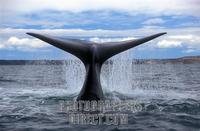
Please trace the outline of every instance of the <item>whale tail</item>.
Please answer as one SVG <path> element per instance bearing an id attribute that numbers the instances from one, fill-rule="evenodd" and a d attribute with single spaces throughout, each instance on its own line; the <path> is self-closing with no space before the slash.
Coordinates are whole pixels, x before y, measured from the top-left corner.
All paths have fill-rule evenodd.
<path id="1" fill-rule="evenodd" d="M 108 42 L 104 44 L 100 44 L 88 41 L 81 40 L 75 39 L 66 39 L 56 38 L 48 35 L 44 35 L 35 33 L 27 33 L 27 34 L 37 38 L 65 51 L 77 57 L 85 64 L 86 64 L 89 57 L 90 57 L 89 52 L 91 50 L 91 46 L 94 44 L 99 44 L 97 45 L 98 51 L 98 55 L 99 59 L 102 63 L 111 57 L 117 54 L 134 47 L 149 41 L 158 37 L 162 35 L 166 34 L 166 32 L 162 33 L 160 33 L 143 38 L 134 40 L 123 41 L 119 42 Z"/>
<path id="2" fill-rule="evenodd" d="M 160 33 L 153 35 L 143 38 L 134 40 L 130 40 L 118 42 L 110 42 L 106 43 L 101 46 L 100 47 L 99 51 L 100 57 L 103 62 L 107 60 L 109 58 L 117 54 L 134 47 L 142 44 L 158 37 L 162 35 L 166 34 L 166 32 L 162 33 Z"/>
<path id="3" fill-rule="evenodd" d="M 87 42 L 83 41 L 74 39 L 64 39 L 53 37 L 48 35 L 44 35 L 36 33 L 26 33 L 29 35 L 37 38 L 52 45 L 65 51 L 77 57 L 78 57 L 84 64 L 87 58 L 87 55 L 85 54 L 88 54 L 89 46 L 85 44 Z"/>
<path id="4" fill-rule="evenodd" d="M 134 47 L 144 43 L 162 35 L 167 34 L 165 33 L 161 33 L 149 36 L 141 39 L 133 40 L 118 42 L 109 42 L 104 44 L 100 44 L 92 42 L 79 40 L 71 39 L 63 39 L 52 37 L 47 35 L 43 35 L 34 33 L 26 33 L 29 35 L 33 36 L 42 40 L 50 44 L 63 50 L 68 52 L 77 57 L 84 63 L 86 70 L 86 72 L 84 84 L 78 96 L 77 100 L 102 100 L 105 98 L 104 97 L 100 82 L 100 72 L 102 64 L 109 58 L 117 54 Z"/>

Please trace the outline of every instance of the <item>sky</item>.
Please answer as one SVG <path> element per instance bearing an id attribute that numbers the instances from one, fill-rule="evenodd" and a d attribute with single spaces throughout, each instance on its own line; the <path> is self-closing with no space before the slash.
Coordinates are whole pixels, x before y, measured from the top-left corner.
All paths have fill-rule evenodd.
<path id="1" fill-rule="evenodd" d="M 84 39 L 97 42 L 122 41 L 125 40 L 141 38 L 150 35 L 162 32 L 167 32 L 167 34 L 137 47 L 131 50 L 134 58 L 140 58 L 144 59 L 153 58 L 173 58 L 196 55 L 200 55 L 200 0 L 120 0 L 55 0 L 0 0 L 0 59 L 65 59 L 72 56 L 67 53 L 50 45 L 30 36 L 26 35 L 26 32 L 33 32 L 65 38 L 71 38 Z"/>

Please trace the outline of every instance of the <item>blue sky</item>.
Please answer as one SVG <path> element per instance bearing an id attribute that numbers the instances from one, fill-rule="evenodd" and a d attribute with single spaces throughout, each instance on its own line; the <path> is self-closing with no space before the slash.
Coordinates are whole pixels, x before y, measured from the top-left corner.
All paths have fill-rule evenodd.
<path id="1" fill-rule="evenodd" d="M 162 0 L 162 4 L 160 0 L 148 0 L 144 1 L 138 0 L 109 0 L 105 1 L 101 0 L 57 0 L 59 1 L 51 0 L 1 0 L 0 20 L 0 59 L 65 59 L 71 56 L 69 54 L 32 37 L 25 34 L 27 32 L 36 32 L 44 34 L 49 34 L 55 36 L 70 38 L 85 39 L 97 42 L 112 41 L 118 41 L 139 38 L 161 32 L 167 32 L 168 34 L 130 50 L 134 58 L 171 58 L 194 55 L 200 55 L 200 12 L 200 0 Z"/>

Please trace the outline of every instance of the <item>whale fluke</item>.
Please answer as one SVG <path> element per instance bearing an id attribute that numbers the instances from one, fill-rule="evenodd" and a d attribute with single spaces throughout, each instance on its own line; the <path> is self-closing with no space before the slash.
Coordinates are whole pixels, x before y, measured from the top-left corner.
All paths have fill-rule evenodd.
<path id="1" fill-rule="evenodd" d="M 165 31 L 164 33 L 160 33 L 143 38 L 134 40 L 123 41 L 119 42 L 113 42 L 101 43 L 101 44 L 93 42 L 86 41 L 74 39 L 66 39 L 56 38 L 51 36 L 34 33 L 27 33 L 27 34 L 42 40 L 50 44 L 74 55 L 80 59 L 84 64 L 85 65 L 86 73 L 84 84 L 78 96 L 77 100 L 104 100 L 104 97 L 102 89 L 100 82 L 100 73 L 102 64 L 108 59 L 113 56 L 124 51 L 139 45 L 156 38 L 162 35 L 166 34 Z"/>
<path id="2" fill-rule="evenodd" d="M 134 40 L 130 40 L 118 42 L 108 42 L 103 44 L 105 45 L 98 47 L 100 48 L 99 51 L 100 57 L 104 63 L 104 61 L 105 61 L 109 58 L 117 54 L 134 47 L 139 45 L 156 38 L 162 35 L 166 34 L 166 32 L 162 33 L 160 33 L 153 35 L 143 38 Z"/>
<path id="3" fill-rule="evenodd" d="M 53 37 L 48 35 L 44 35 L 35 33 L 27 33 L 27 34 L 37 38 L 50 44 L 67 52 L 77 57 L 83 62 L 85 63 L 86 59 L 87 59 L 87 55 L 90 47 L 84 43 L 86 42 L 84 41 L 73 39 L 64 39 Z"/>

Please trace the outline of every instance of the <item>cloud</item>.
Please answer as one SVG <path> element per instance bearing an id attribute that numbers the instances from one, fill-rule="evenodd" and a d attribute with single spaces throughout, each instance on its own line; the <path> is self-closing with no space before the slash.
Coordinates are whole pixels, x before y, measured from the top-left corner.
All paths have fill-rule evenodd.
<path id="1" fill-rule="evenodd" d="M 22 38 L 20 38 L 13 36 L 11 37 L 6 40 L 1 42 L 0 45 L 0 49 L 14 49 L 26 51 L 32 51 L 36 49 L 48 47 L 48 44 L 45 43 L 40 40 L 36 39 Z"/>
<path id="2" fill-rule="evenodd" d="M 187 51 L 186 51 L 187 53 L 194 52 L 196 50 L 200 50 L 200 36 L 199 36 L 195 34 L 189 34 L 187 35 L 172 35 L 167 37 L 163 40 L 158 42 L 157 45 L 158 48 L 172 48 L 176 47 L 174 48 L 181 47 L 186 47 Z"/>
<path id="3" fill-rule="evenodd" d="M 2 11 L 9 12 L 15 12 L 28 13 L 36 11 L 49 10 L 65 11 L 76 12 L 90 11 L 92 10 L 96 11 L 97 10 L 113 10 L 129 12 L 133 14 L 143 14 L 164 15 L 168 15 L 172 14 L 179 15 L 192 15 L 199 16 L 199 12 L 200 10 L 199 6 L 200 4 L 199 0 L 162 0 L 162 2 L 161 2 L 157 0 L 144 0 L 146 1 L 138 0 L 117 0 L 119 1 L 113 0 L 106 0 L 106 2 L 102 0 L 60 0 L 55 2 L 55 0 L 41 0 L 29 0 L 1 0 L 2 10 Z"/>
<path id="4" fill-rule="evenodd" d="M 197 51 L 193 49 L 188 49 L 182 52 L 188 53 L 191 53 Z"/>
<path id="5" fill-rule="evenodd" d="M 18 29 L 14 29 L 10 28 L 0 29 L 1 42 L 0 47 L 1 48 L 17 47 L 16 46 L 23 48 L 21 47 L 27 47 L 37 49 L 42 48 L 47 46 L 40 42 L 42 41 L 37 39 L 33 39 L 33 37 L 27 35 L 26 32 L 33 32 L 55 36 L 70 38 L 75 38 L 82 39 L 89 38 L 89 40 L 96 42 L 104 42 L 119 41 L 132 39 L 139 38 L 143 37 L 162 32 L 167 32 L 168 34 L 155 39 L 139 47 L 140 48 L 150 49 L 161 48 L 184 48 L 185 50 L 189 50 L 187 49 L 193 50 L 200 51 L 200 34 L 200 28 L 175 28 L 171 29 L 167 28 L 163 28 L 159 27 L 161 28 L 143 28 L 132 30 L 106 30 L 100 29 L 94 30 L 72 29 Z"/>
<path id="6" fill-rule="evenodd" d="M 196 34 L 190 34 L 186 35 L 179 35 L 169 36 L 169 39 L 180 41 L 183 41 L 181 42 L 185 44 L 190 43 L 188 44 L 190 48 L 191 45 L 192 46 L 198 48 L 196 47 L 200 47 L 200 36 Z"/>
<path id="7" fill-rule="evenodd" d="M 115 42 L 124 41 L 136 39 L 135 37 L 131 37 L 119 38 L 101 38 L 97 37 L 96 37 L 89 38 L 89 41 L 98 42 L 96 43 L 110 42 Z"/>
<path id="8" fill-rule="evenodd" d="M 157 47 L 162 48 L 167 48 L 180 47 L 182 46 L 180 41 L 166 40 L 161 40 L 163 41 L 159 41 L 157 44 Z"/>
<path id="9" fill-rule="evenodd" d="M 165 22 L 163 19 L 159 18 L 152 18 L 154 19 L 150 19 L 144 22 L 143 23 L 143 24 L 148 25 L 153 25 L 160 24 L 164 24 Z"/>
<path id="10" fill-rule="evenodd" d="M 102 37 L 138 37 L 147 36 L 156 33 L 165 32 L 169 33 L 166 35 L 162 37 L 169 36 L 179 36 L 180 34 L 185 36 L 190 35 L 197 36 L 197 34 L 200 34 L 200 28 L 196 27 L 177 28 L 173 28 L 157 27 L 153 26 L 153 27 L 133 29 L 127 30 L 115 30 L 97 29 L 90 30 L 82 29 L 24 29 L 6 28 L 0 28 L 0 34 L 1 38 L 5 37 L 16 36 L 16 35 L 20 37 L 25 37 L 29 36 L 25 33 L 28 32 L 32 32 L 46 34 L 57 36 L 72 37 L 93 37 L 97 36 Z"/>
<path id="11" fill-rule="evenodd" d="M 4 47 L 4 45 L 2 44 L 0 44 L 0 49 L 3 49 Z"/>

